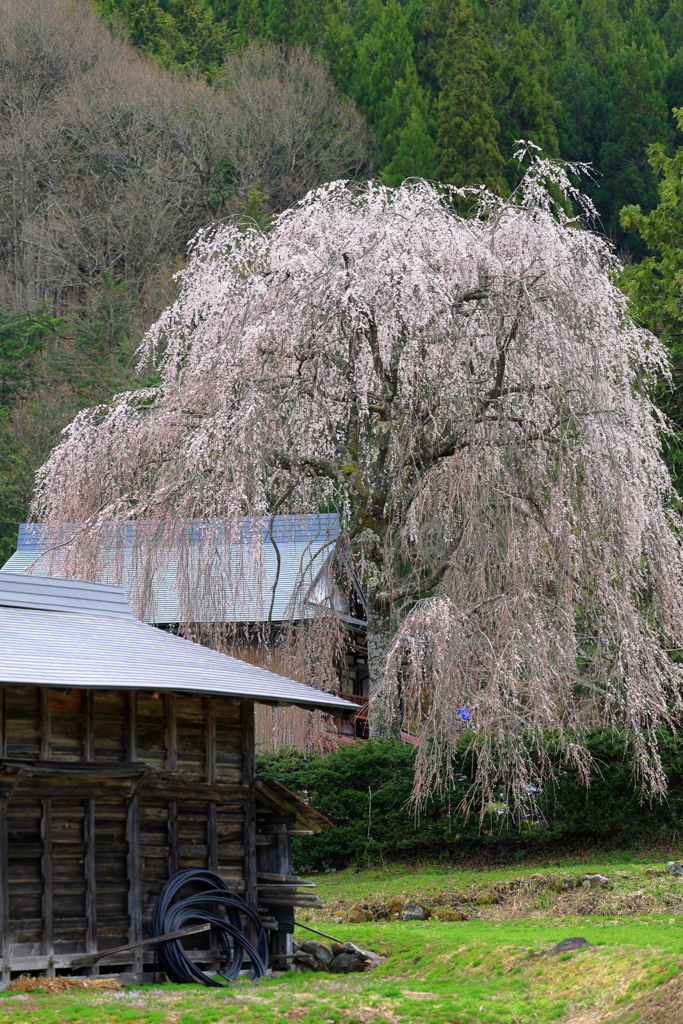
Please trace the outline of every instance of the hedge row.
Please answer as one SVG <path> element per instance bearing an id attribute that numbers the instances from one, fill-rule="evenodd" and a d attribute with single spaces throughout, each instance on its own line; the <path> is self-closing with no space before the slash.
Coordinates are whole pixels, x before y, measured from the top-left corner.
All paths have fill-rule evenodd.
<path id="1" fill-rule="evenodd" d="M 637 792 L 630 763 L 624 758 L 624 744 L 616 734 L 596 732 L 589 737 L 588 746 L 597 766 L 588 789 L 569 773 L 560 773 L 557 782 L 541 796 L 539 820 L 515 824 L 511 817 L 496 811 L 466 818 L 459 809 L 473 773 L 472 754 L 463 754 L 457 767 L 463 779 L 457 791 L 432 801 L 417 820 L 409 804 L 415 749 L 392 741 L 378 740 L 356 743 L 322 756 L 290 750 L 258 756 L 257 772 L 263 777 L 276 779 L 301 796 L 331 820 L 335 827 L 318 836 L 294 838 L 294 857 L 297 871 L 315 871 L 414 858 L 460 862 L 476 857 L 507 862 L 530 857 L 590 850 L 609 850 L 676 845 L 683 830 L 683 745 L 669 734 L 660 741 L 670 794 L 666 802 L 650 804 Z"/>

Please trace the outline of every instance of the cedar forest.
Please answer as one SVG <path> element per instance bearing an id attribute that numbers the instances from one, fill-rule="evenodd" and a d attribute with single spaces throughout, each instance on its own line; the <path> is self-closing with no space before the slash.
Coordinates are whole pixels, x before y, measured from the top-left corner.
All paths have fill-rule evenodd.
<path id="1" fill-rule="evenodd" d="M 174 295 L 173 273 L 184 264 L 186 244 L 200 226 L 228 216 L 264 225 L 312 187 L 334 177 L 378 178 L 389 187 L 415 175 L 460 185 L 483 183 L 500 195 L 513 191 L 523 170 L 513 157 L 516 139 L 531 140 L 548 156 L 590 163 L 593 177 L 580 183 L 599 210 L 597 228 L 611 240 L 626 267 L 620 279 L 637 317 L 667 342 L 674 358 L 674 385 L 683 360 L 683 314 L 677 290 L 683 259 L 678 226 L 683 163 L 677 107 L 683 104 L 683 0 L 265 0 L 96 0 L 80 9 L 60 0 L 48 5 L 2 0 L 0 95 L 0 541 L 4 558 L 13 550 L 17 523 L 26 517 L 35 473 L 76 411 L 153 380 L 136 374 L 134 353 L 145 330 Z M 683 429 L 683 409 L 676 390 L 661 386 L 660 404 Z M 669 465 L 680 484 L 678 444 L 669 442 Z"/>

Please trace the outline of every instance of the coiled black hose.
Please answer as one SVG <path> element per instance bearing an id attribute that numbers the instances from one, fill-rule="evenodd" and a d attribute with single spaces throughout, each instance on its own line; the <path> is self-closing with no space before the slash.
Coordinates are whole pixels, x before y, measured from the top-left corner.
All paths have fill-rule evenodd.
<path id="1" fill-rule="evenodd" d="M 225 965 L 219 974 L 229 982 L 239 975 L 246 953 L 251 961 L 250 978 L 257 979 L 266 973 L 269 961 L 266 935 L 258 916 L 239 895 L 233 893 L 223 879 L 215 873 L 204 870 L 186 869 L 176 873 L 167 881 L 155 905 L 150 929 L 152 937 L 164 935 L 195 923 L 209 923 L 222 948 Z M 202 971 L 188 956 L 179 938 L 157 944 L 159 960 L 169 979 L 177 983 L 201 983 L 207 986 L 222 987 L 222 982 Z M 257 937 L 256 947 L 245 937 L 241 914 L 253 922 Z M 205 886 L 203 891 L 173 902 L 180 890 L 189 884 Z"/>

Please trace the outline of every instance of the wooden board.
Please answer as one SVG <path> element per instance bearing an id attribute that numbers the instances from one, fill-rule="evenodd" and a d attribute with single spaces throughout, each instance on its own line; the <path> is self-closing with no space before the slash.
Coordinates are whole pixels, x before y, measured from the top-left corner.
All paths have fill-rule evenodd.
<path id="1" fill-rule="evenodd" d="M 156 898 L 170 874 L 185 866 L 218 870 L 230 884 L 256 902 L 254 785 L 253 778 L 253 706 L 249 703 L 243 720 L 241 704 L 222 698 L 196 698 L 188 696 L 55 690 L 0 685 L 0 970 L 5 981 L 10 970 L 54 971 L 78 955 L 103 951 L 144 939 Z M 138 975 L 151 960 L 150 952 L 140 947 L 110 955 L 87 969 L 96 973 L 118 964 Z M 209 966 L 215 965 L 217 952 L 208 948 L 194 953 Z"/>

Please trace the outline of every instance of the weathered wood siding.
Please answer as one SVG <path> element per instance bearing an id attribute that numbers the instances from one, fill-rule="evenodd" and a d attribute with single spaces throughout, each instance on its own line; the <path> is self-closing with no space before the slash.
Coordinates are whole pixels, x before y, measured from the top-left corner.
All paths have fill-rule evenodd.
<path id="1" fill-rule="evenodd" d="M 49 973 L 67 967 L 71 956 L 121 945 L 146 936 L 153 905 L 167 878 L 182 867 L 213 869 L 255 901 L 253 754 L 253 703 L 226 698 L 209 698 L 167 693 L 61 690 L 0 685 L 0 776 L 0 957 L 5 981 L 10 971 L 45 970 Z M 19 761 L 59 762 L 52 778 L 48 764 L 44 775 L 33 778 L 15 767 Z M 140 972 L 152 959 L 152 952 L 137 950 L 116 966 Z M 106 778 L 105 765 L 138 765 L 137 775 L 129 780 Z M 66 767 L 87 764 L 93 768 L 81 771 L 82 783 Z M 112 971 L 106 960 L 100 964 L 103 972 Z"/>

